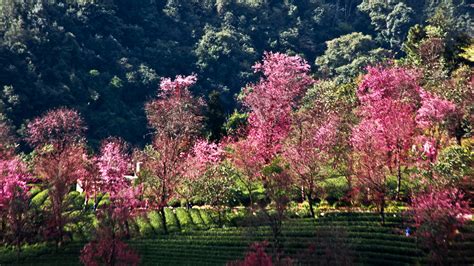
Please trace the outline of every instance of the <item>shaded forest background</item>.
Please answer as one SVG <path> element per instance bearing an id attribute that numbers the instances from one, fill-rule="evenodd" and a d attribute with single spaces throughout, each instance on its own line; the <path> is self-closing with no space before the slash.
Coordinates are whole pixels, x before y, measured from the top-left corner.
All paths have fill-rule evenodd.
<path id="1" fill-rule="evenodd" d="M 419 0 L 223 0 L 132 0 L 37 1 L 20 0 L 0 2 L 0 118 L 11 123 L 19 136 L 23 135 L 25 124 L 33 118 L 54 107 L 65 106 L 79 110 L 89 126 L 88 135 L 89 143 L 97 147 L 101 140 L 111 135 L 119 136 L 136 145 L 147 143 L 148 132 L 143 104 L 156 94 L 160 78 L 197 73 L 199 80 L 194 92 L 207 100 L 207 135 L 214 140 L 223 134 L 222 126 L 236 107 L 236 95 L 246 83 L 256 79 L 251 67 L 267 51 L 301 55 L 312 64 L 317 78 L 337 78 L 340 83 L 350 82 L 366 64 L 378 62 L 384 58 L 400 58 L 407 50 L 401 48 L 412 25 L 428 23 L 443 26 L 452 37 L 446 53 L 459 54 L 455 50 L 462 46 L 456 38 L 463 35 L 472 35 L 472 8 L 467 1 Z"/>

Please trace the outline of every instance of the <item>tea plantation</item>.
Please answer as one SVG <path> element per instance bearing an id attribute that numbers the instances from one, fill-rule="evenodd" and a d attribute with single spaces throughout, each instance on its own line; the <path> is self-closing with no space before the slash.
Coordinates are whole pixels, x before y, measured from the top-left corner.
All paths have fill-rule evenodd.
<path id="1" fill-rule="evenodd" d="M 227 226 L 223 228 L 217 228 L 214 217 L 207 211 L 196 209 L 187 210 L 179 208 L 174 210 L 167 209 L 166 216 L 171 233 L 167 235 L 161 234 L 162 226 L 159 217 L 156 213 L 137 220 L 135 226 L 141 234 L 141 238 L 135 238 L 128 243 L 140 253 L 142 265 L 223 265 L 227 262 L 242 259 L 250 243 L 271 238 L 270 228 L 266 226 Z M 406 221 L 399 214 L 389 214 L 385 226 L 380 225 L 378 215 L 370 213 L 329 213 L 314 220 L 307 218 L 296 218 L 285 221 L 281 240 L 285 256 L 296 258 L 306 250 L 311 243 L 344 243 L 357 265 L 409 265 L 426 264 L 426 254 L 419 248 L 413 236 L 405 236 Z M 75 241 L 58 251 L 48 245 L 40 245 L 25 247 L 22 257 L 18 261 L 14 252 L 3 248 L 0 253 L 0 265 L 16 264 L 25 265 L 80 265 L 79 254 L 85 242 Z M 450 262 L 455 265 L 474 265 L 474 224 L 471 220 L 459 234 L 450 255 Z M 316 254 L 322 254 L 316 249 Z"/>

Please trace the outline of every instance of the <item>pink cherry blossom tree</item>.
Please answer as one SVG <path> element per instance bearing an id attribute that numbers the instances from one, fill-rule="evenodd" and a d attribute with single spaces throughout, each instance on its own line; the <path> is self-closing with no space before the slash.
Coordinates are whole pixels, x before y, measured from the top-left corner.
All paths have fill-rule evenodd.
<path id="1" fill-rule="evenodd" d="M 233 152 L 231 158 L 236 167 L 241 170 L 248 179 L 245 183 L 248 188 L 252 206 L 252 184 L 261 174 L 262 167 L 271 162 L 275 156 L 281 153 L 283 142 L 291 128 L 292 118 L 291 113 L 297 108 L 299 101 L 307 89 L 314 81 L 309 74 L 310 68 L 306 61 L 298 56 L 289 56 L 282 53 L 265 53 L 262 63 L 254 64 L 254 71 L 263 75 L 257 84 L 249 84 L 242 92 L 242 102 L 249 110 L 247 136 L 231 145 Z"/>
<path id="2" fill-rule="evenodd" d="M 145 108 L 149 124 L 154 130 L 154 136 L 153 145 L 148 147 L 145 151 L 142 157 L 144 162 L 143 169 L 140 180 L 142 181 L 145 196 L 150 207 L 158 209 L 162 216 L 165 232 L 167 231 L 164 209 L 168 202 L 175 194 L 184 172 L 188 153 L 193 146 L 197 135 L 199 135 L 202 125 L 203 118 L 201 114 L 204 106 L 203 100 L 193 97 L 189 89 L 196 81 L 196 77 L 193 75 L 188 77 L 178 76 L 174 80 L 168 79 L 163 79 L 160 85 L 161 90 L 158 95 L 158 98 L 147 103 Z"/>
<path id="3" fill-rule="evenodd" d="M 418 137 L 419 142 L 417 143 L 421 146 L 422 154 L 426 157 L 428 165 L 435 162 L 437 158 L 438 152 L 443 146 L 447 145 L 449 141 L 442 130 L 449 117 L 457 114 L 456 106 L 452 102 L 442 99 L 435 95 L 422 89 L 420 92 L 421 100 L 421 107 L 417 110 L 415 119 L 418 127 L 422 130 L 423 134 Z"/>
<path id="4" fill-rule="evenodd" d="M 292 119 L 292 114 L 297 108 L 302 97 L 309 86 L 315 82 L 309 74 L 310 67 L 305 60 L 298 56 L 289 56 L 282 53 L 265 53 L 262 63 L 254 64 L 254 72 L 263 74 L 258 83 L 248 85 L 242 92 L 242 103 L 249 111 L 247 136 L 233 145 L 232 159 L 237 167 L 247 175 L 249 192 L 252 196 L 251 185 L 253 180 L 257 180 L 262 183 L 267 197 L 275 204 L 274 209 L 275 213 L 268 212 L 264 202 L 260 202 L 259 207 L 270 224 L 274 240 L 273 250 L 276 256 L 279 247 L 282 223 L 284 212 L 289 201 L 288 191 L 291 186 L 291 180 L 286 168 L 282 164 L 281 156 L 283 144 L 291 129 Z M 251 208 L 253 202 L 251 197 Z"/>
<path id="5" fill-rule="evenodd" d="M 125 179 L 125 175 L 129 174 L 132 171 L 131 166 L 131 159 L 126 152 L 126 145 L 122 140 L 112 138 L 103 142 L 101 149 L 100 155 L 96 160 L 100 177 L 100 190 L 107 193 L 112 197 L 126 188 L 130 187 L 130 180 Z"/>
<path id="6" fill-rule="evenodd" d="M 416 125 L 414 119 L 415 112 L 420 99 L 419 94 L 422 90 L 418 83 L 418 74 L 414 71 L 398 67 L 384 68 L 380 68 L 368 67 L 368 73 L 364 77 L 357 90 L 357 95 L 361 103 L 359 114 L 363 120 L 361 124 L 373 123 L 377 125 L 378 135 L 381 139 L 379 142 L 381 146 L 383 158 L 388 166 L 388 172 L 397 176 L 397 194 L 396 198 L 400 199 L 400 192 L 402 181 L 402 168 L 407 167 L 410 162 L 409 153 L 414 142 L 414 138 L 416 133 Z M 361 134 L 365 134 L 362 126 L 356 131 Z"/>
<path id="7" fill-rule="evenodd" d="M 434 161 L 442 136 L 438 134 L 428 133 L 428 140 L 424 132 L 441 132 L 436 127 L 446 119 L 449 114 L 455 111 L 453 104 L 427 92 L 418 85 L 418 72 L 399 67 L 375 68 L 369 67 L 367 73 L 359 85 L 357 95 L 361 105 L 358 111 L 361 121 L 353 130 L 352 143 L 358 160 L 356 170 L 360 185 L 365 187 L 375 194 L 374 198 L 379 206 L 383 222 L 383 212 L 387 190 L 387 175 L 397 175 L 397 199 L 399 199 L 400 190 L 402 179 L 402 166 L 406 169 L 418 158 L 411 158 L 413 145 L 421 146 L 426 157 Z M 426 139 L 422 143 L 418 143 L 422 139 Z"/>
<path id="8" fill-rule="evenodd" d="M 86 167 L 88 159 L 84 146 L 84 136 L 85 126 L 83 121 L 78 112 L 69 109 L 61 108 L 47 112 L 42 116 L 33 120 L 27 127 L 27 141 L 35 150 L 37 154 L 34 161 L 34 169 L 35 175 L 42 179 L 44 187 L 48 189 L 48 193 L 51 203 L 49 219 L 45 233 L 48 237 L 54 239 L 59 247 L 64 240 L 64 227 L 69 218 L 68 214 L 64 211 L 67 205 L 65 201 L 66 196 L 70 191 L 72 186 L 79 180 L 88 173 Z"/>
<path id="9" fill-rule="evenodd" d="M 372 197 L 373 202 L 375 202 L 379 208 L 382 222 L 383 224 L 385 221 L 385 211 L 386 199 L 388 191 L 387 180 L 386 153 L 384 148 L 386 144 L 383 138 L 382 131 L 378 125 L 369 120 L 363 120 L 359 125 L 354 128 L 351 142 L 354 148 L 355 158 L 354 166 L 357 179 L 356 184 L 358 191 L 367 191 Z"/>
<path id="10" fill-rule="evenodd" d="M 141 186 L 134 187 L 125 177 L 131 169 L 131 160 L 126 151 L 126 145 L 122 140 L 114 138 L 109 138 L 102 143 L 100 154 L 95 161 L 97 166 L 99 178 L 97 187 L 100 192 L 108 194 L 110 203 L 100 208 L 97 213 L 99 224 L 95 239 L 88 243 L 81 251 L 81 261 L 86 265 L 114 265 L 122 263 L 129 265 L 138 265 L 140 258 L 137 253 L 121 240 L 130 237 L 130 228 L 129 224 L 132 219 L 143 211 L 143 202 L 140 200 L 142 192 Z"/>

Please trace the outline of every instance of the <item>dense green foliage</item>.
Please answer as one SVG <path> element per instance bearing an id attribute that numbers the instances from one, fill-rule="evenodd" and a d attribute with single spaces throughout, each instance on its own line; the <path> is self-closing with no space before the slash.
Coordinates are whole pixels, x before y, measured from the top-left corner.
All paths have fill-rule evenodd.
<path id="1" fill-rule="evenodd" d="M 367 62 L 375 62 L 374 58 L 366 57 L 379 55 L 382 50 L 372 50 L 378 47 L 385 47 L 397 55 L 410 27 L 416 23 L 423 23 L 434 14 L 440 2 L 431 0 L 419 1 L 400 0 L 394 1 L 340 1 L 318 0 L 290 1 L 240 0 L 166 0 L 139 0 L 131 1 L 118 0 L 1 1 L 0 10 L 0 112 L 9 119 L 20 133 L 26 121 L 54 107 L 63 106 L 74 107 L 81 112 L 89 126 L 88 137 L 96 148 L 100 140 L 113 134 L 135 144 L 145 144 L 147 131 L 143 103 L 155 93 L 160 77 L 197 73 L 200 81 L 195 91 L 209 99 L 208 132 L 215 138 L 219 137 L 225 117 L 235 106 L 234 95 L 249 81 L 255 79 L 250 66 L 267 50 L 303 55 L 310 62 L 325 54 L 319 61 L 332 72 L 352 76 Z M 464 32 L 470 17 L 466 1 L 443 1 L 444 18 L 450 23 L 449 28 Z M 347 43 L 355 53 L 349 58 L 330 47 L 337 41 L 328 42 L 329 50 L 325 52 L 327 41 L 352 32 L 363 32 Z"/>

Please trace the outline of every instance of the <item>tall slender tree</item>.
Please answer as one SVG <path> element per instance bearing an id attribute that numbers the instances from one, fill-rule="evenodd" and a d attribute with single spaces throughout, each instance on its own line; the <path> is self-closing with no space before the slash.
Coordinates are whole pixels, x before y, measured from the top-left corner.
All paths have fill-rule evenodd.
<path id="1" fill-rule="evenodd" d="M 145 150 L 143 170 L 139 180 L 142 182 L 145 196 L 150 207 L 156 208 L 160 211 L 166 233 L 167 231 L 164 208 L 170 199 L 175 195 L 177 186 L 180 182 L 185 168 L 187 154 L 193 146 L 196 138 L 199 135 L 202 125 L 203 118 L 201 114 L 204 106 L 203 100 L 198 98 L 193 97 L 189 89 L 196 81 L 196 76 L 192 75 L 190 76 L 177 76 L 174 81 L 168 78 L 162 80 L 160 86 L 161 90 L 158 95 L 158 99 L 153 100 L 146 104 L 145 108 L 147 115 L 149 124 L 154 131 L 153 142 L 152 146 Z"/>

